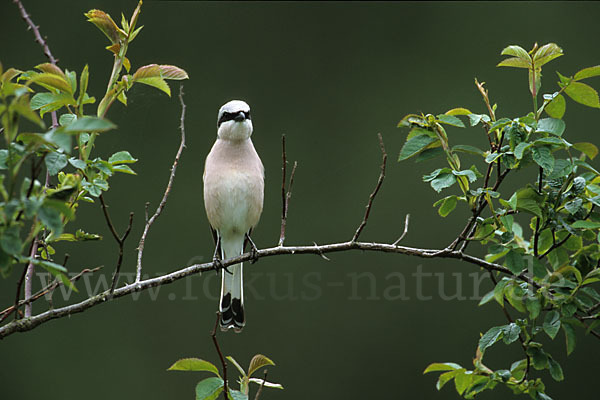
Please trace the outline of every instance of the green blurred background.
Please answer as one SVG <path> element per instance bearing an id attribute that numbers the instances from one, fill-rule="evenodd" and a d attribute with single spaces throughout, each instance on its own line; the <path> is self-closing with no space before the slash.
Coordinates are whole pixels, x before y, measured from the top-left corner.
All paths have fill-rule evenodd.
<path id="1" fill-rule="evenodd" d="M 543 92 L 554 92 L 556 68 L 566 75 L 599 63 L 600 4 L 592 2 L 331 3 L 205 2 L 145 2 L 139 24 L 146 25 L 128 52 L 134 68 L 153 62 L 179 65 L 191 75 L 185 86 L 187 144 L 167 207 L 151 231 L 145 247 L 144 273 L 152 276 L 211 259 L 213 246 L 202 204 L 201 178 L 204 159 L 214 141 L 217 109 L 225 102 L 237 97 L 251 104 L 255 129 L 253 140 L 266 168 L 265 208 L 253 238 L 259 247 L 271 247 L 277 243 L 280 222 L 281 134 L 287 134 L 288 158 L 299 162 L 288 221 L 287 244 L 311 244 L 348 240 L 358 225 L 379 172 L 380 155 L 376 134 L 381 131 L 390 156 L 388 174 L 361 239 L 392 243 L 400 234 L 406 212 L 413 217 L 405 245 L 441 248 L 459 232 L 468 213 L 461 208 L 443 220 L 430 205 L 440 197 L 420 177 L 437 167 L 436 163 L 395 162 L 406 133 L 394 127 L 401 117 L 410 112 L 440 113 L 458 106 L 486 112 L 472 80 L 486 81 L 492 101 L 499 103 L 498 116 L 523 116 L 531 107 L 524 70 L 496 68 L 502 48 L 509 44 L 558 43 L 567 54 L 544 68 Z M 329 255 L 331 262 L 312 255 L 265 258 L 246 268 L 247 326 L 241 336 L 230 333 L 219 336 L 222 348 L 246 366 L 253 353 L 264 353 L 278 364 L 269 370 L 269 379 L 284 384 L 286 391 L 264 390 L 263 399 L 352 398 L 457 398 L 451 385 L 436 393 L 434 375 L 421 375 L 425 366 L 434 361 L 454 361 L 469 367 L 480 332 L 506 322 L 498 306 L 477 307 L 477 299 L 492 286 L 486 278 L 477 293 L 473 281 L 482 273 L 475 267 L 448 260 L 426 260 L 402 256 L 352 252 Z M 196 356 L 218 362 L 209 334 L 214 322 L 220 280 L 215 274 L 206 274 L 115 301 L 7 338 L 0 343 L 0 398 L 13 399 L 194 398 L 194 386 L 203 374 L 165 372 L 177 358 Z M 133 232 L 127 244 L 123 271 L 134 272 L 136 246 L 142 230 L 145 201 L 154 209 L 160 200 L 179 141 L 179 102 L 152 88 L 138 84 L 129 94 L 129 107 L 115 104 L 107 115 L 120 128 L 99 138 L 96 153 L 106 156 L 125 148 L 140 160 L 134 167 L 139 176 L 115 176 L 106 198 L 117 227 L 124 230 L 129 211 L 136 212 Z M 88 62 L 91 75 L 90 93 L 102 98 L 112 63 L 106 39 L 82 14 L 97 7 L 117 18 L 122 10 L 130 16 L 136 1 L 23 1 L 63 68 L 79 72 Z M 565 382 L 556 384 L 544 373 L 551 397 L 594 397 L 596 375 L 591 356 L 598 353 L 598 343 L 580 334 L 577 351 L 567 359 L 562 334 L 550 347 L 565 370 Z M 76 225 L 105 236 L 104 241 L 59 247 L 70 254 L 69 271 L 104 265 L 104 275 L 113 272 L 117 247 L 104 224 L 99 205 L 82 204 Z M 0 6 L 0 59 L 4 66 L 27 69 L 46 61 L 11 1 L 3 0 Z M 599 111 L 567 103 L 567 140 L 598 142 L 591 123 Z M 510 347 L 499 345 L 486 354 L 486 364 L 496 370 L 521 357 L 516 343 Z M 481 129 L 449 129 L 452 143 L 486 144 Z M 0 304 L 7 307 L 14 298 L 16 275 L 0 282 Z M 484 399 L 506 398 L 511 393 L 502 388 L 480 396 Z M 444 300 L 458 293 L 467 300 Z M 85 282 L 79 281 L 80 293 L 86 293 Z M 516 183 L 505 186 L 509 197 Z M 90 279 L 92 287 L 102 275 Z M 514 176 L 520 182 L 529 176 Z"/>

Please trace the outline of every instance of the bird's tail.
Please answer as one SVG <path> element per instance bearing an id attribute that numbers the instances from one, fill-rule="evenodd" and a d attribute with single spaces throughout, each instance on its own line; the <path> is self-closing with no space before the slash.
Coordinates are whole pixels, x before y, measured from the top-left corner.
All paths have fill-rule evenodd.
<path id="1" fill-rule="evenodd" d="M 243 264 L 239 263 L 228 267 L 222 270 L 222 279 L 221 294 L 219 306 L 219 310 L 221 314 L 220 324 L 221 330 L 225 331 L 233 328 L 235 332 L 241 332 L 245 324 L 245 320 L 243 290 Z M 221 238 L 222 259 L 223 260 L 241 255 L 243 253 L 244 235 L 230 238 Z"/>

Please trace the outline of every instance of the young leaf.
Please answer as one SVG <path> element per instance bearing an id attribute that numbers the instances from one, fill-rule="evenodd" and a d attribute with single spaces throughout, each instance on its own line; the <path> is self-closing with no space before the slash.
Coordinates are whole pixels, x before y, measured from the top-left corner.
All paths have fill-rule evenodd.
<path id="1" fill-rule="evenodd" d="M 115 153 L 111 156 L 110 157 L 108 161 L 111 164 L 119 164 L 134 163 L 138 160 L 134 158 L 133 158 L 129 152 L 127 151 L 120 151 L 116 153 Z"/>
<path id="2" fill-rule="evenodd" d="M 528 66 L 532 65 L 531 64 L 531 58 L 527 51 L 525 50 L 521 47 L 517 45 L 510 45 L 502 50 L 501 55 L 508 55 L 516 57 L 525 61 L 526 62 L 528 62 Z"/>
<path id="3" fill-rule="evenodd" d="M 252 376 L 254 372 L 263 367 L 270 365 L 275 365 L 275 364 L 272 360 L 265 356 L 260 354 L 257 354 L 251 359 L 250 364 L 248 370 L 248 377 Z"/>
<path id="4" fill-rule="evenodd" d="M 457 107 L 459 108 L 454 108 L 450 110 L 445 113 L 447 115 L 469 115 L 473 113 L 471 111 L 467 109 L 462 107 Z"/>
<path id="5" fill-rule="evenodd" d="M 533 61 L 536 67 L 540 67 L 552 60 L 563 55 L 563 50 L 558 46 L 554 43 L 548 43 L 537 50 L 533 58 Z"/>
<path id="6" fill-rule="evenodd" d="M 196 400 L 213 400 L 217 399 L 220 394 L 223 390 L 223 385 L 224 383 L 222 379 L 217 377 L 211 377 L 203 380 L 198 383 L 195 390 L 196 392 Z"/>
<path id="7" fill-rule="evenodd" d="M 97 9 L 93 9 L 84 14 L 88 19 L 88 21 L 92 23 L 106 35 L 113 45 L 119 43 L 119 33 L 125 34 L 116 24 L 112 19 L 109 14 Z"/>
<path id="8" fill-rule="evenodd" d="M 57 174 L 61 170 L 68 164 L 67 158 L 65 154 L 54 152 L 50 152 L 52 153 L 47 154 L 44 160 L 46 166 L 49 174 L 52 176 Z"/>
<path id="9" fill-rule="evenodd" d="M 227 360 L 231 362 L 238 370 L 243 376 L 246 376 L 246 372 L 244 370 L 235 359 L 231 356 L 226 356 Z"/>

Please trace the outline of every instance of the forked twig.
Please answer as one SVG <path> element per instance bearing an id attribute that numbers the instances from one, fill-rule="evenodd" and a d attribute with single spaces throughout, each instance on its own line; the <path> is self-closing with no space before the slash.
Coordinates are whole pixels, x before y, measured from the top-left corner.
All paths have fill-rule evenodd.
<path id="1" fill-rule="evenodd" d="M 138 247 L 138 254 L 136 270 L 136 283 L 140 282 L 142 273 L 142 259 L 146 238 L 150 228 L 155 221 L 161 214 L 165 206 L 173 184 L 177 167 L 182 153 L 185 146 L 185 119 L 186 105 L 183 99 L 183 85 L 180 85 L 179 98 L 181 106 L 180 128 L 181 134 L 181 141 L 172 166 L 168 183 L 162 198 L 154 214 L 148 220 L 148 203 L 146 203 L 146 221 L 143 233 L 140 239 Z"/>
<path id="2" fill-rule="evenodd" d="M 357 229 L 351 241 L 353 242 L 357 241 L 362 231 L 366 225 L 374 199 L 376 196 L 382 184 L 385 177 L 385 172 L 387 159 L 387 155 L 381 134 L 379 132 L 378 137 L 382 155 L 381 171 L 375 188 L 369 197 L 369 200 L 367 204 L 365 214 L 361 223 Z"/>

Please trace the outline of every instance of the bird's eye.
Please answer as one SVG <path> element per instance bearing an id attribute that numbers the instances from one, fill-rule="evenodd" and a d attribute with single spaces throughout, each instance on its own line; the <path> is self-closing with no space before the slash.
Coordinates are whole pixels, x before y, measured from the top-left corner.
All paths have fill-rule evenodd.
<path id="1" fill-rule="evenodd" d="M 244 113 L 246 117 L 246 119 L 251 119 L 251 117 L 250 110 L 246 111 Z"/>

